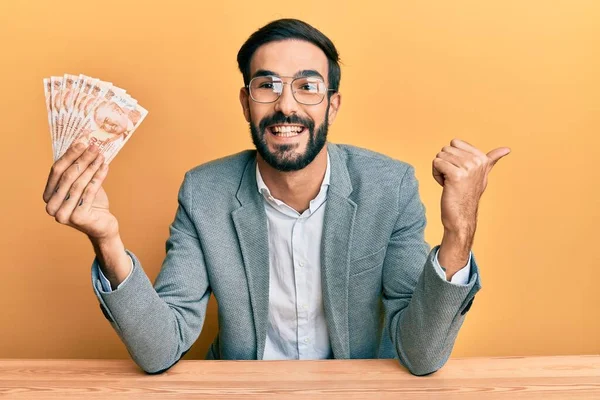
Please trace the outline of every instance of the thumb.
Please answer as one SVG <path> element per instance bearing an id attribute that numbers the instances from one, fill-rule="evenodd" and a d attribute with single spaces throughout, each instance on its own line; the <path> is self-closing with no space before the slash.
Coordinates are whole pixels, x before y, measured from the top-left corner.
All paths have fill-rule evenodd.
<path id="1" fill-rule="evenodd" d="M 487 153 L 487 157 L 492 161 L 492 166 L 494 166 L 497 162 L 499 160 L 507 155 L 511 152 L 511 149 L 507 147 L 502 147 L 492 150 Z"/>

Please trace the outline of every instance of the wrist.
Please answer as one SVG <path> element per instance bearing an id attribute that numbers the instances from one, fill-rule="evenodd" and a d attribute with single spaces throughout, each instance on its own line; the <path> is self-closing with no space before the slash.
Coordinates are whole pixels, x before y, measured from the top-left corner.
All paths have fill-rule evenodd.
<path id="1" fill-rule="evenodd" d="M 89 239 L 94 247 L 94 249 L 98 248 L 99 249 L 103 249 L 118 248 L 120 243 L 122 246 L 122 241 L 118 232 L 114 234 L 101 237 L 96 237 L 88 236 Z"/>
<path id="2" fill-rule="evenodd" d="M 442 241 L 453 245 L 470 247 L 474 234 L 475 228 L 468 225 L 463 226 L 465 227 L 459 228 L 449 229 L 444 227 L 444 231 Z"/>
<path id="3" fill-rule="evenodd" d="M 131 271 L 131 262 L 129 257 L 125 250 L 124 245 L 119 235 L 102 238 L 90 238 L 102 272 L 109 281 L 113 290 L 122 282 L 127 278 Z"/>

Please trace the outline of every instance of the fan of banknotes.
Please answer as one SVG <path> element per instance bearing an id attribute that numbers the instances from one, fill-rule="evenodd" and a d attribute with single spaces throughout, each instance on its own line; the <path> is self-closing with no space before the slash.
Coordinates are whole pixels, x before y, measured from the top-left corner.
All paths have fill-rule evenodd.
<path id="1" fill-rule="evenodd" d="M 83 75 L 74 75 L 66 74 L 62 77 L 52 77 L 44 79 L 45 98 L 52 143 L 54 160 L 60 158 L 72 144 L 82 142 L 86 145 L 96 144 L 105 158 L 105 163 L 110 163 L 128 140 L 147 115 L 148 111 L 142 107 L 122 89 L 115 86 L 111 83 Z"/>

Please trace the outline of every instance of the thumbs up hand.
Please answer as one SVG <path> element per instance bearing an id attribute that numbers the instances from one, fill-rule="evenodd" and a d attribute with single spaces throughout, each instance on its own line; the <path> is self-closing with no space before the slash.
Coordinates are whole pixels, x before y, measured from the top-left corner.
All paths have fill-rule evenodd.
<path id="1" fill-rule="evenodd" d="M 441 214 L 445 238 L 453 238 L 455 242 L 460 242 L 462 248 L 460 260 L 466 258 L 471 247 L 477 223 L 477 212 L 480 199 L 487 186 L 488 175 L 499 160 L 510 153 L 510 149 L 506 147 L 496 148 L 486 154 L 468 143 L 458 139 L 453 139 L 448 146 L 443 147 L 433 160 L 432 167 L 433 178 L 443 187 L 441 199 Z M 456 263 L 461 264 L 462 260 Z"/>

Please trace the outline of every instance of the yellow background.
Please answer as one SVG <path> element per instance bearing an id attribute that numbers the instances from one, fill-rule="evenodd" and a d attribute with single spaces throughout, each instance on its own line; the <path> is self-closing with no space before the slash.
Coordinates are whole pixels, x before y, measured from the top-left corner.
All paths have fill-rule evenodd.
<path id="1" fill-rule="evenodd" d="M 185 171 L 196 165 L 253 146 L 237 99 L 242 80 L 235 61 L 238 48 L 253 31 L 273 19 L 288 17 L 302 18 L 323 31 L 337 46 L 343 59 L 341 89 L 344 104 L 330 134 L 330 141 L 360 145 L 406 161 L 415 166 L 428 216 L 427 241 L 436 245 L 441 238 L 439 203 L 441 189 L 431 176 L 431 159 L 454 137 L 460 137 L 487 151 L 499 146 L 510 146 L 514 152 L 497 164 L 482 202 L 474 251 L 481 266 L 483 287 L 459 335 L 453 356 L 532 355 L 600 353 L 599 199 L 600 105 L 600 2 L 592 0 L 536 1 L 373 1 L 369 2 L 329 1 L 282 2 L 194 1 L 1 1 L 0 5 L 0 50 L 1 192 L 0 357 L 47 358 L 125 358 L 128 354 L 101 313 L 90 284 L 91 247 L 83 234 L 58 224 L 45 213 L 42 192 L 52 158 L 41 78 L 64 73 L 87 73 L 124 87 L 151 113 L 113 163 L 106 186 L 112 209 L 119 219 L 125 245 L 139 256 L 152 280 L 162 263 L 169 225 L 175 213 L 177 191 Z M 217 329 L 216 306 L 212 300 L 202 336 L 187 357 L 202 358 Z"/>

